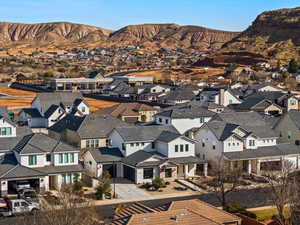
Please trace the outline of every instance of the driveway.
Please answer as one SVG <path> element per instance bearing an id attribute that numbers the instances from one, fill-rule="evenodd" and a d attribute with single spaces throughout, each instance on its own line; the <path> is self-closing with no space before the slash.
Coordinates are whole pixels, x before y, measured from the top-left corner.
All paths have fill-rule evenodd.
<path id="1" fill-rule="evenodd" d="M 140 200 L 153 199 L 153 196 L 147 193 L 141 189 L 137 187 L 134 183 L 126 179 L 122 178 L 116 178 L 115 181 L 115 185 L 113 179 L 111 181 L 112 185 L 112 189 L 114 189 L 114 184 L 115 186 L 115 188 L 116 194 L 124 200 L 136 200 L 136 201 Z"/>

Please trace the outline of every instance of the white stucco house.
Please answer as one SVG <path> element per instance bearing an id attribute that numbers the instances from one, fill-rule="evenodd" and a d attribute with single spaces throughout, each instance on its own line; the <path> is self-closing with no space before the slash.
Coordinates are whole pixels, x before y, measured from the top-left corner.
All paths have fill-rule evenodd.
<path id="1" fill-rule="evenodd" d="M 85 154 L 85 166 L 93 176 L 101 177 L 104 169 L 108 170 L 112 176 L 125 178 L 130 180 L 137 184 L 141 183 L 150 182 L 157 177 L 163 178 L 167 180 L 173 180 L 179 178 L 195 177 L 198 165 L 202 165 L 201 169 L 205 176 L 207 172 L 206 162 L 195 157 L 195 141 L 182 135 L 172 126 L 167 126 L 153 125 L 151 126 L 135 126 L 115 128 L 111 133 L 109 137 L 111 147 L 92 150 Z"/>
<path id="2" fill-rule="evenodd" d="M 26 108 L 22 110 L 19 114 L 19 121 L 22 122 L 27 123 L 29 127 L 34 128 L 47 128 L 52 126 L 63 118 L 68 114 L 73 114 L 77 116 L 82 116 L 87 115 L 90 113 L 88 104 L 85 101 L 81 93 L 73 93 L 57 92 L 55 93 L 39 93 L 32 102 L 31 108 Z"/>
<path id="3" fill-rule="evenodd" d="M 248 173 L 261 174 L 261 170 L 273 168 L 280 169 L 282 160 L 288 160 L 294 163 L 296 169 L 300 167 L 300 149 L 295 145 L 287 143 L 278 143 L 279 134 L 273 130 L 256 115 L 252 113 L 247 113 L 243 116 L 242 113 L 232 113 L 228 116 L 224 115 L 223 120 L 221 112 L 219 119 L 213 120 L 205 124 L 195 132 L 193 138 L 197 141 L 196 146 L 196 154 L 201 158 L 206 160 L 213 161 L 220 159 L 225 159 L 229 166 L 233 168 L 239 168 Z M 236 118 L 235 121 L 230 121 L 231 116 Z M 256 121 L 251 121 L 256 117 Z M 248 114 L 248 121 L 246 119 Z"/>
<path id="4" fill-rule="evenodd" d="M 196 102 L 188 104 L 183 104 L 182 106 L 172 107 L 161 112 L 155 115 L 155 121 L 157 124 L 164 125 L 171 125 L 173 126 L 182 134 L 193 128 L 200 127 L 204 123 L 209 121 L 216 113 L 207 109 L 207 108 L 203 107 L 198 103 Z"/>
<path id="5" fill-rule="evenodd" d="M 31 134 L 23 137 L 15 146 L 12 151 L 7 152 L 0 157 L 0 190 L 1 196 L 12 193 L 15 193 L 18 182 L 23 181 L 29 184 L 32 188 L 43 191 L 47 191 L 50 189 L 60 189 L 63 185 L 72 183 L 76 174 L 81 175 L 83 168 L 79 162 L 79 150 L 62 142 L 56 140 L 44 134 Z"/>

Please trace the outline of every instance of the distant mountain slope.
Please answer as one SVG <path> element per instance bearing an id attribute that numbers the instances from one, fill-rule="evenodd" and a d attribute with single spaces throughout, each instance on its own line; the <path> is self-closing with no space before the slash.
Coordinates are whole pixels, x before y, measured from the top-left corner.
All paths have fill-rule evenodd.
<path id="1" fill-rule="evenodd" d="M 46 42 L 51 42 L 74 41 L 102 41 L 107 39 L 107 30 L 102 29 L 97 27 L 84 25 L 65 22 L 51 23 L 29 24 L 14 23 L 0 22 L 0 42 L 5 43 L 20 41 L 25 42 L 35 41 Z"/>
<path id="2" fill-rule="evenodd" d="M 0 25 L 0 44 L 5 45 L 11 43 L 17 44 L 19 42 L 32 44 L 37 42 L 50 43 L 78 42 L 87 43 L 95 43 L 99 42 L 100 46 L 117 44 L 118 45 L 139 44 L 147 46 L 174 48 L 193 48 L 202 50 L 219 49 L 225 42 L 229 41 L 237 35 L 237 32 L 231 32 L 215 30 L 196 26 L 181 26 L 174 24 L 154 24 L 132 25 L 122 28 L 114 32 L 98 27 L 64 22 L 50 23 L 30 24 L 12 23 L 2 22 Z"/>
<path id="3" fill-rule="evenodd" d="M 275 10 L 265 12 L 259 15 L 249 28 L 233 39 L 224 45 L 222 51 L 247 51 L 261 54 L 265 56 L 270 57 L 284 61 L 288 61 L 292 58 L 299 58 L 300 48 L 300 7 L 296 8 Z"/>
<path id="4" fill-rule="evenodd" d="M 159 46 L 164 47 L 175 48 L 179 47 L 184 48 L 193 48 L 205 50 L 212 49 L 216 49 L 220 48 L 223 44 L 229 41 L 240 33 L 236 32 L 230 32 L 210 29 L 202 27 L 196 26 L 180 26 L 176 24 L 144 24 L 142 25 L 133 25 L 127 26 L 115 32 L 111 33 L 110 38 L 111 41 L 116 42 L 148 43 L 154 43 Z"/>

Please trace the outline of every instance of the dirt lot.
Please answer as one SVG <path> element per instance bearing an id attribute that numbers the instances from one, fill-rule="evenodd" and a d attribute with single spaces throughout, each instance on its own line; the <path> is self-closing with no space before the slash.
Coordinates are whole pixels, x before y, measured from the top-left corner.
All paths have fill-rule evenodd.
<path id="1" fill-rule="evenodd" d="M 18 110 L 18 109 L 31 107 L 31 103 L 34 98 L 37 94 L 34 92 L 26 91 L 10 88 L 0 88 L 0 93 L 4 94 L 9 95 L 8 97 L 4 97 L 0 98 L 0 106 L 4 106 L 8 107 L 9 110 Z M 101 109 L 115 105 L 120 103 L 107 101 L 93 99 L 89 98 L 85 98 L 90 107 L 90 110 L 93 111 L 100 109 Z"/>

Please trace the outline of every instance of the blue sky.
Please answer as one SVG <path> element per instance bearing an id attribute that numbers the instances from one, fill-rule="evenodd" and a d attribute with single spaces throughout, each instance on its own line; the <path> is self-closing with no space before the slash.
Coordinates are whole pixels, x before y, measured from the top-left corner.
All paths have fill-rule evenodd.
<path id="1" fill-rule="evenodd" d="M 93 25 L 115 30 L 130 24 L 155 23 L 175 23 L 183 25 L 196 25 L 225 30 L 240 31 L 246 29 L 256 17 L 260 13 L 264 11 L 282 8 L 288 8 L 300 6 L 300 0 L 197 0 L 0 0 L 0 21 L 31 23 L 65 21 Z"/>

